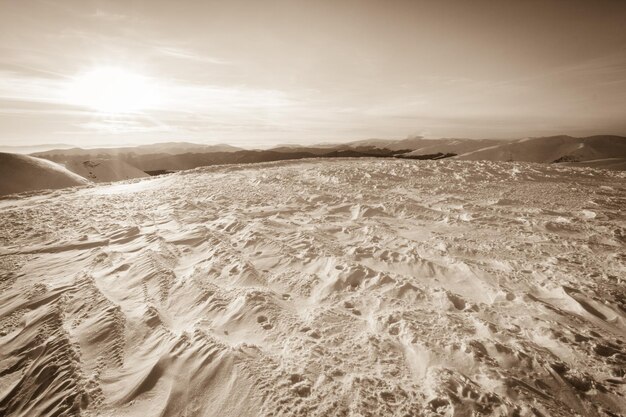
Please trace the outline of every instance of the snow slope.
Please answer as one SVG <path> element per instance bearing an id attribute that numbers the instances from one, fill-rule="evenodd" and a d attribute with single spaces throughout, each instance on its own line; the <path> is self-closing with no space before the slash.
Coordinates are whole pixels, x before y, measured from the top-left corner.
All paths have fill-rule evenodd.
<path id="1" fill-rule="evenodd" d="M 71 172 L 62 166 L 53 162 L 46 160 L 25 155 L 6 153 L 0 153 L 0 195 L 4 195 L 44 189 L 53 189 L 69 187 L 87 184 L 91 182 L 82 177 Z"/>
<path id="2" fill-rule="evenodd" d="M 539 162 L 548 163 L 560 160 L 573 162 L 611 158 L 626 158 L 626 138 L 617 136 L 595 136 L 583 138 L 578 138 L 567 136 L 555 136 L 553 137 L 528 138 L 480 149 L 457 156 L 456 159 L 469 160 L 514 161 Z"/>
<path id="3" fill-rule="evenodd" d="M 599 169 L 603 169 L 618 170 L 626 171 L 626 157 L 624 158 L 611 158 L 597 159 L 587 160 L 580 162 L 563 162 L 560 164 L 566 166 L 581 167 L 587 167 Z"/>
<path id="4" fill-rule="evenodd" d="M 420 137 L 415 137 L 398 140 L 380 139 L 371 139 L 352 142 L 345 144 L 352 147 L 365 146 L 371 146 L 393 150 L 403 150 L 410 149 L 413 151 L 408 155 L 419 155 L 439 153 L 453 153 L 460 154 L 492 146 L 503 144 L 508 142 L 507 140 L 489 139 L 446 138 L 432 139 L 428 139 Z"/>
<path id="5" fill-rule="evenodd" d="M 523 163 L 357 159 L 327 161 L 322 159 L 203 168 L 169 175 L 0 201 L 0 391 L 0 416 L 72 415 L 145 417 L 159 416 L 616 416 L 626 410 L 626 286 L 626 217 L 626 173 Z"/>
<path id="6" fill-rule="evenodd" d="M 411 156 L 432 154 L 441 153 L 454 153 L 458 155 L 501 144 L 506 143 L 504 140 L 482 139 L 438 139 L 428 140 L 424 139 L 415 150 L 405 155 Z"/>
<path id="7" fill-rule="evenodd" d="M 150 176 L 143 171 L 130 165 L 124 161 L 119 159 L 93 159 L 95 160 L 77 161 L 66 162 L 65 167 L 71 171 L 94 182 L 108 182 L 147 177 Z"/>

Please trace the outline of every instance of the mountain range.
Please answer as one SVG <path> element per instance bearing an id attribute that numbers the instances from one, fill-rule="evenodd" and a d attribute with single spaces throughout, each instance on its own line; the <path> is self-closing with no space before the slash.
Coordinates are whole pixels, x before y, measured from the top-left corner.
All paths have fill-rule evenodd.
<path id="1" fill-rule="evenodd" d="M 605 135 L 585 137 L 557 136 L 520 139 L 516 140 L 494 139 L 465 139 L 453 138 L 429 139 L 414 137 L 399 140 L 371 139 L 339 144 L 322 144 L 310 146 L 284 145 L 268 149 L 243 149 L 228 145 L 208 145 L 179 142 L 162 143 L 132 147 L 84 149 L 80 148 L 57 149 L 31 154 L 63 164 L 74 164 L 96 159 L 112 159 L 121 160 L 142 171 L 167 171 L 191 169 L 201 166 L 238 163 L 248 163 L 322 157 L 406 157 L 420 159 L 436 159 L 447 157 L 464 160 L 515 161 L 547 163 L 562 163 L 570 165 L 588 165 L 592 160 L 594 166 L 600 168 L 605 166 L 619 169 L 626 160 L 626 137 Z"/>
<path id="2" fill-rule="evenodd" d="M 616 170 L 626 170 L 626 137 L 605 135 L 585 137 L 557 136 L 513 140 L 495 139 L 461 139 L 455 138 L 429 139 L 414 137 L 399 140 L 371 139 L 339 144 L 322 144 L 310 146 L 294 145 L 283 145 L 268 149 L 244 149 L 225 144 L 211 145 L 177 142 L 161 143 L 131 147 L 83 149 L 65 147 L 24 155 L 13 153 L 0 153 L 1 168 L 0 195 L 46 188 L 61 188 L 74 185 L 125 180 L 212 165 L 240 164 L 318 158 L 361 158 L 445 159 L 449 158 L 459 160 L 550 163 L 566 166 L 598 168 Z"/>

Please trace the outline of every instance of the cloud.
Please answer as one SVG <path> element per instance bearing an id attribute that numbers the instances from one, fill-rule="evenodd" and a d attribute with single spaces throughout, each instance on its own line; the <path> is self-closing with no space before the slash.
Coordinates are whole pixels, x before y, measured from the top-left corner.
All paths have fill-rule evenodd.
<path id="1" fill-rule="evenodd" d="M 180 59 L 216 65 L 231 65 L 232 62 L 225 60 L 219 58 L 201 55 L 185 49 L 176 47 L 156 46 L 155 49 L 158 52 L 168 57 L 178 58 Z"/>
<path id="2" fill-rule="evenodd" d="M 120 13 L 116 13 L 108 11 L 99 8 L 94 12 L 88 15 L 95 18 L 104 20 L 118 22 L 116 21 L 121 21 L 129 19 L 128 15 Z"/>
<path id="3" fill-rule="evenodd" d="M 172 132 L 175 130 L 170 127 L 161 123 L 151 124 L 146 119 L 130 119 L 106 118 L 101 120 L 95 120 L 76 124 L 83 130 L 88 130 L 108 134 L 148 133 L 153 132 Z"/>

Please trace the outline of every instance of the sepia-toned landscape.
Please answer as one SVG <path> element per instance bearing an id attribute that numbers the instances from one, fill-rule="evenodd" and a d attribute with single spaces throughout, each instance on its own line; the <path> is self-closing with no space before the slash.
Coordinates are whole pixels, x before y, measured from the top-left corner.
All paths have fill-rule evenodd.
<path id="1" fill-rule="evenodd" d="M 486 0 L 228 0 L 0 0 L 0 417 L 626 417 L 626 19 L 626 2 L 611 0 L 490 1 Z"/>

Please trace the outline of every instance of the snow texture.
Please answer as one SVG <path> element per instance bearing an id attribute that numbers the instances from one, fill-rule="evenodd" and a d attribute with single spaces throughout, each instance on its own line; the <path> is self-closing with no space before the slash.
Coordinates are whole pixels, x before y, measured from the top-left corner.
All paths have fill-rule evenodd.
<path id="1" fill-rule="evenodd" d="M 211 167 L 145 179 L 17 196 L 0 201 L 0 388 L 0 415 L 5 416 L 445 416 L 620 416 L 626 408 L 626 286 L 625 173 L 525 163 L 354 159 L 350 160 L 314 160 Z"/>

